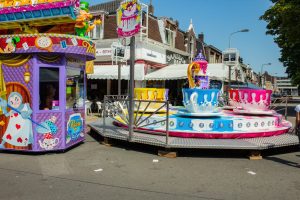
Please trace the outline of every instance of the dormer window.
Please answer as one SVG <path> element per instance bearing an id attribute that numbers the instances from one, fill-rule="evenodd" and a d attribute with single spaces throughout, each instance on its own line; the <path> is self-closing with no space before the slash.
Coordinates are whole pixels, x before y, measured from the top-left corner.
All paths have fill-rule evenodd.
<path id="1" fill-rule="evenodd" d="M 89 32 L 88 35 L 90 38 L 96 40 L 104 38 L 102 37 L 103 33 L 103 27 L 101 23 L 100 25 L 96 25 L 94 29 Z"/>
<path id="2" fill-rule="evenodd" d="M 165 31 L 165 38 L 166 44 L 170 45 L 171 47 L 175 47 L 175 32 L 168 28 L 166 28 Z"/>
<path id="3" fill-rule="evenodd" d="M 188 52 L 191 56 L 191 58 L 194 57 L 194 39 L 192 36 L 189 42 L 189 51 Z"/>

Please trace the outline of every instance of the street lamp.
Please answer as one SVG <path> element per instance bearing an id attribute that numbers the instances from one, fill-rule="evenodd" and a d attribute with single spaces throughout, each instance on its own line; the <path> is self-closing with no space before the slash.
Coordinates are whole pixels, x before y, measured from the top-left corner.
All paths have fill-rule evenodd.
<path id="1" fill-rule="evenodd" d="M 239 58 L 235 58 L 235 62 L 237 63 L 233 64 L 230 64 L 226 63 L 228 64 L 224 63 L 227 65 L 228 65 L 229 69 L 229 74 L 228 79 L 229 77 L 228 86 L 228 90 L 232 89 L 231 88 L 231 71 L 232 66 L 236 65 L 239 61 Z M 230 34 L 229 37 L 229 46 L 228 51 L 232 50 L 234 49 L 230 49 L 231 45 L 231 39 L 232 35 L 233 35 L 240 32 L 249 32 L 249 29 L 243 29 L 236 31 Z M 223 55 L 223 59 L 225 62 L 225 60 L 224 56 L 226 55 Z M 228 59 L 231 60 L 231 59 L 232 58 Z"/>
<path id="2" fill-rule="evenodd" d="M 242 29 L 238 31 L 236 31 L 230 34 L 229 39 L 229 49 L 231 46 L 231 36 L 234 34 L 241 32 L 249 32 L 249 29 Z"/>
<path id="3" fill-rule="evenodd" d="M 261 68 L 260 77 L 260 86 L 262 87 L 263 86 L 262 81 L 262 80 L 263 66 L 269 66 L 273 63 L 264 63 L 266 64 L 262 64 Z"/>

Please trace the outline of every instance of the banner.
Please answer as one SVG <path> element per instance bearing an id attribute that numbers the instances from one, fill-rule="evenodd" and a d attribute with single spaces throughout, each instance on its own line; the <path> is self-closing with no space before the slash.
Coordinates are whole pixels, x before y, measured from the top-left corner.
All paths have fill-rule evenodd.
<path id="1" fill-rule="evenodd" d="M 141 14 L 141 7 L 137 0 L 133 0 L 131 1 L 126 1 L 122 2 L 118 10 L 117 11 L 117 24 L 118 28 L 117 29 L 117 33 L 119 37 L 129 37 L 134 35 L 138 33 L 140 30 L 141 24 L 140 26 Z"/>

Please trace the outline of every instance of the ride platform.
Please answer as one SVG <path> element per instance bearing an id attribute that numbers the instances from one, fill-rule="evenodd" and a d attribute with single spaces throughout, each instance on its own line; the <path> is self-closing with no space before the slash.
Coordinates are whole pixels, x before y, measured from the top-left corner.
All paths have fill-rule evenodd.
<path id="1" fill-rule="evenodd" d="M 299 137 L 290 130 L 289 132 L 280 135 L 267 137 L 248 138 L 238 139 L 214 139 L 192 138 L 187 138 L 175 137 L 163 135 L 152 134 L 141 132 L 134 131 L 131 137 L 129 135 L 128 129 L 127 129 L 113 125 L 113 119 L 109 118 L 105 118 L 105 126 L 102 119 L 87 125 L 91 127 L 91 129 L 105 138 L 108 138 L 126 141 L 167 148 L 207 149 L 228 149 L 253 150 L 263 150 L 277 148 L 281 147 L 294 146 L 299 145 Z"/>

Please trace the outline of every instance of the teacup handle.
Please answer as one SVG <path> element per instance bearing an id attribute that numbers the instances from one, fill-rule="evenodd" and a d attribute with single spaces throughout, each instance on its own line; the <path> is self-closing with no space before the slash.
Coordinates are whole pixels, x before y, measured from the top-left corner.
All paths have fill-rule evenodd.
<path id="1" fill-rule="evenodd" d="M 55 138 L 55 147 L 59 142 L 59 138 Z"/>
<path id="2" fill-rule="evenodd" d="M 190 98 L 190 102 L 193 103 L 197 103 L 198 94 L 194 92 L 194 93 L 191 94 Z"/>

